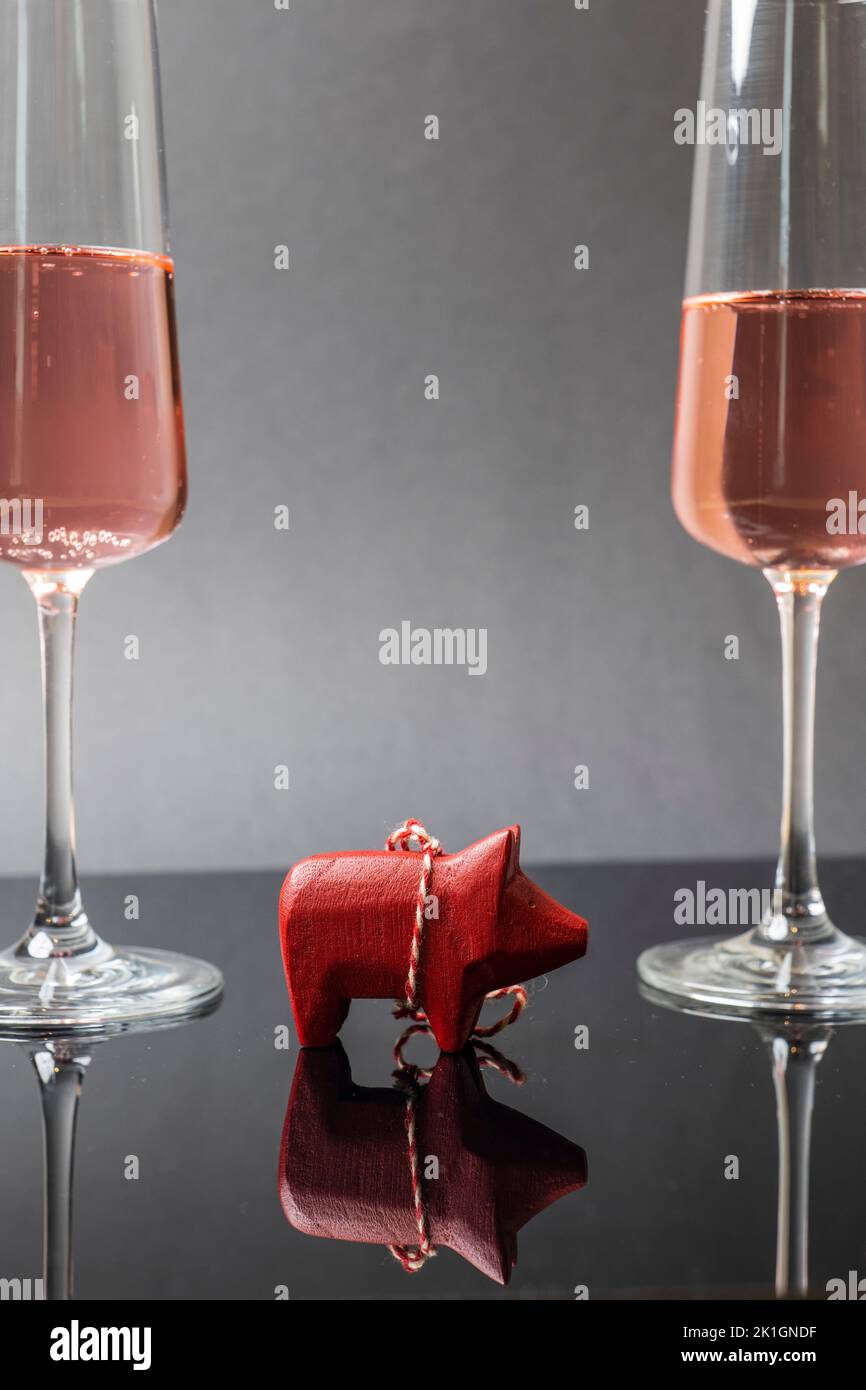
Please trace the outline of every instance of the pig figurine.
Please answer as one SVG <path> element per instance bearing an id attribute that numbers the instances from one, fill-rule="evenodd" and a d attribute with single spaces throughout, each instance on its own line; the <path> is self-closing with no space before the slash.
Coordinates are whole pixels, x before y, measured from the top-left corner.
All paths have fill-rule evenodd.
<path id="1" fill-rule="evenodd" d="M 587 942 L 587 923 L 551 898 L 529 880 L 519 868 L 520 828 L 512 825 L 455 854 L 440 854 L 433 863 L 418 974 L 417 998 L 442 1052 L 457 1052 L 464 1047 L 475 1029 L 487 993 L 551 971 L 584 955 Z M 317 855 L 296 864 L 287 875 L 281 892 L 279 913 L 282 957 L 301 1046 L 324 1047 L 334 1044 L 353 998 L 404 998 L 419 877 L 420 855 L 407 849 Z"/>

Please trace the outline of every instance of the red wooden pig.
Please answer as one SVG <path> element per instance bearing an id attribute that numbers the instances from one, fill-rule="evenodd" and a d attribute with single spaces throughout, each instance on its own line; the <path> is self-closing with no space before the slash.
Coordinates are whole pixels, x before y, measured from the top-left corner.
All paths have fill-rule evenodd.
<path id="1" fill-rule="evenodd" d="M 546 1126 L 488 1097 L 473 1048 L 455 1056 L 439 1056 L 428 1085 L 418 1089 L 414 1120 L 419 1154 L 437 1156 L 438 1179 L 423 1182 L 423 1198 L 433 1246 L 450 1247 L 493 1281 L 507 1285 L 517 1258 L 517 1232 L 539 1212 L 585 1184 L 587 1165 L 584 1151 Z M 373 1089 L 354 1086 L 347 1056 L 340 1045 L 299 1054 L 283 1131 L 279 1167 L 279 1194 L 286 1217 L 299 1231 L 319 1237 L 409 1247 L 418 1237 L 408 1150 L 405 1093 L 395 1089 Z"/>
<path id="2" fill-rule="evenodd" d="M 426 914 L 417 980 L 417 1003 L 425 1012 L 439 1047 L 448 1053 L 463 1049 L 474 1029 L 487 993 L 551 971 L 585 954 L 588 924 L 542 892 L 519 869 L 520 829 L 513 825 L 455 854 L 442 854 L 432 861 L 430 909 Z M 401 849 L 318 855 L 294 865 L 285 880 L 280 897 L 280 927 L 283 962 L 301 1045 L 321 1047 L 334 1043 L 353 998 L 404 998 L 421 862 L 420 854 Z"/>

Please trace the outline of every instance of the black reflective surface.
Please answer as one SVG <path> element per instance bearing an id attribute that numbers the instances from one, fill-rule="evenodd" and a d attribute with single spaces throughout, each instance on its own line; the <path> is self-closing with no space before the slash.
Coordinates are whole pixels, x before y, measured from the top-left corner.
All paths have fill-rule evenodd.
<path id="1" fill-rule="evenodd" d="M 536 984 L 524 1018 L 495 1041 L 528 1077 L 521 1087 L 489 1067 L 480 1076 L 495 1122 L 475 1114 L 463 1091 L 477 1084 L 464 1066 L 439 1109 L 454 1114 L 453 1134 L 468 1134 L 469 1154 L 451 1193 L 438 1188 L 430 1209 L 447 1207 L 461 1232 L 513 1257 L 511 1237 L 490 1223 L 491 1173 L 508 1173 L 506 1208 L 519 1202 L 521 1164 L 532 1192 L 518 1212 L 515 1265 L 507 1286 L 448 1247 L 414 1274 L 407 1274 L 382 1243 L 362 1244 L 304 1234 L 286 1220 L 277 1186 L 280 1139 L 298 1058 L 275 934 L 279 874 L 127 878 L 87 883 L 88 908 L 98 927 L 114 941 L 173 947 L 213 960 L 226 974 L 226 1000 L 217 1013 L 182 1028 L 116 1038 L 90 1048 L 78 1116 L 74 1208 L 75 1296 L 82 1299 L 267 1299 L 284 1287 L 292 1299 L 571 1298 L 579 1285 L 592 1297 L 772 1297 L 777 1273 L 778 1158 L 776 1105 L 783 1046 L 745 1024 L 683 1016 L 653 1005 L 639 996 L 633 960 L 645 946 L 688 933 L 673 923 L 674 892 L 702 878 L 720 888 L 769 882 L 770 865 L 687 865 L 535 869 L 537 882 L 591 921 L 588 957 Z M 801 1117 L 813 1078 L 809 1275 L 812 1295 L 825 1298 L 827 1281 L 866 1269 L 862 1029 L 848 1026 L 833 1033 L 804 1084 L 803 1049 L 785 1084 Z M 42 1274 L 42 1144 L 39 1082 L 27 1050 L 12 1042 L 0 1044 L 0 1098 L 4 1120 L 0 1150 L 0 1279 L 35 1278 Z M 326 1078 L 316 1090 L 301 1135 L 311 1135 L 304 1202 L 314 1173 L 314 1213 L 333 1169 L 338 1225 L 353 1229 L 366 1200 L 330 1116 Z M 397 1027 L 385 1001 L 355 1003 L 341 1035 L 353 1085 L 387 1107 Z M 856 935 L 864 865 L 825 860 L 821 878 L 835 920 Z M 29 917 L 33 884 L 14 882 L 1 887 L 3 934 L 11 939 Z M 391 1211 L 410 1188 L 399 1154 L 402 1118 L 374 1162 L 394 1175 L 385 1183 Z M 790 1284 L 802 1254 L 796 1202 L 789 1192 L 783 1205 Z M 563 1178 L 551 1204 L 526 1220 L 547 1166 L 561 1163 Z M 436 1052 L 423 1038 L 408 1045 L 411 1058 L 432 1066 Z M 124 921 L 124 898 L 134 892 L 141 900 L 140 921 Z M 589 1048 L 575 1049 L 575 1029 L 589 1028 Z M 324 1125 L 326 1148 L 316 1149 L 315 1124 Z M 289 1022 L 289 1052 L 274 1045 Z M 584 1187 L 577 1157 L 583 1150 L 588 1168 Z M 802 1141 L 789 1169 L 795 1186 Z"/>

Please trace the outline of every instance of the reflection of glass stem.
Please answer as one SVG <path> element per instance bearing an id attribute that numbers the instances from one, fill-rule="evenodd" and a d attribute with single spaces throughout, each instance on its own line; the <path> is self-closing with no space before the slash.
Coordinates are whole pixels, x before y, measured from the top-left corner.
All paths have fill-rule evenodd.
<path id="1" fill-rule="evenodd" d="M 48 1300 L 69 1300 L 72 1295 L 72 1197 L 76 1120 L 83 1079 L 91 1057 L 76 1049 L 72 1056 L 68 1044 L 43 1042 L 37 1047 L 28 1049 L 40 1082 L 43 1122 L 44 1154 L 44 1270 L 45 1296 Z"/>
<path id="2" fill-rule="evenodd" d="M 776 1283 L 776 1297 L 806 1296 L 808 1291 L 809 1183 L 811 1130 L 816 1068 L 826 1049 L 832 1033 L 831 1028 L 813 1027 L 800 1032 L 764 1025 L 758 1030 L 770 1049 L 776 1098 L 778 1137 L 778 1205 Z"/>

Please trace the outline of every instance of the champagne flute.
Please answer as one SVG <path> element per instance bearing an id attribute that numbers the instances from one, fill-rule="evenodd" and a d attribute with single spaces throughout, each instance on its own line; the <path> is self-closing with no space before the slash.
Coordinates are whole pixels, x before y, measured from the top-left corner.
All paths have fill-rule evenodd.
<path id="1" fill-rule="evenodd" d="M 20 569 L 37 602 L 43 666 L 47 822 L 44 866 L 34 920 L 20 943 L 0 954 L 0 1027 L 65 1032 L 113 1027 L 210 1008 L 223 990 L 220 973 L 207 963 L 152 949 L 113 949 L 97 936 L 83 908 L 75 866 L 71 730 L 74 634 L 79 596 L 94 572 L 143 553 L 169 537 L 181 519 L 186 495 L 184 435 L 175 331 L 172 261 L 168 244 L 155 11 L 152 0 L 0 0 L 0 439 L 0 560 Z"/>
<path id="2" fill-rule="evenodd" d="M 772 905 L 758 926 L 735 937 L 677 943 L 646 951 L 637 965 L 644 982 L 662 993 L 745 1015 L 803 1014 L 850 1019 L 866 1016 L 866 948 L 831 923 L 818 884 L 813 826 L 813 737 L 817 641 L 822 599 L 840 569 L 866 562 L 866 516 L 860 530 L 860 498 L 866 506 L 866 10 L 863 0 L 709 0 L 700 99 L 694 116 L 695 167 L 674 448 L 673 493 L 677 517 L 694 538 L 724 555 L 761 569 L 773 589 L 780 614 L 783 652 L 784 765 L 781 846 Z"/>

